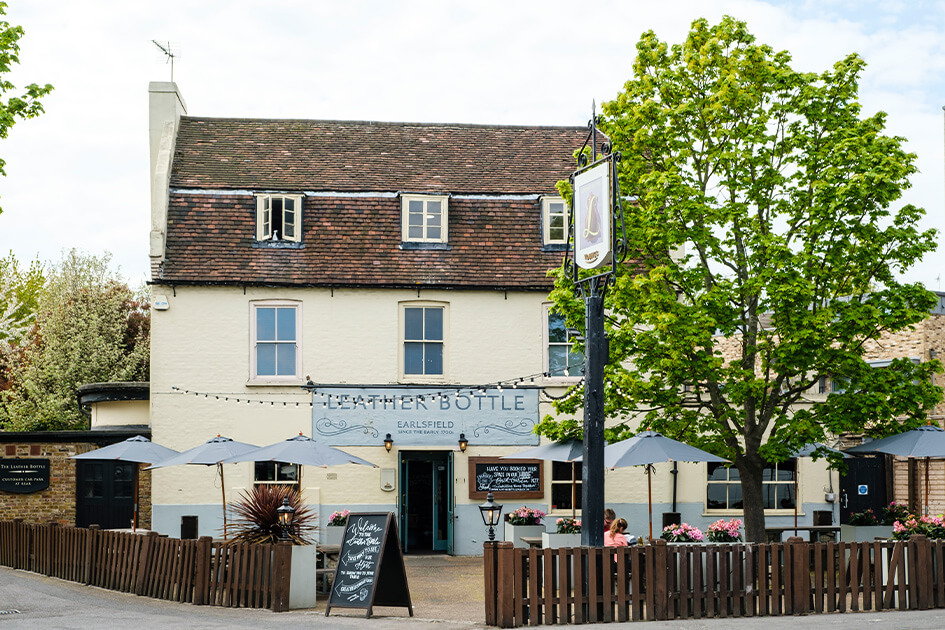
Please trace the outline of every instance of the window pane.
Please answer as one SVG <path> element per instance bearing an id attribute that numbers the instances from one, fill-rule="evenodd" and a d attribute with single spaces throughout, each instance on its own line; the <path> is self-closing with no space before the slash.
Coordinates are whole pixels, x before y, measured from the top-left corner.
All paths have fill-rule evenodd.
<path id="1" fill-rule="evenodd" d="M 427 238 L 432 240 L 441 239 L 441 228 L 437 227 L 428 227 Z"/>
<path id="2" fill-rule="evenodd" d="M 412 212 L 408 214 L 408 226 L 416 226 L 422 229 L 423 221 L 423 217 L 421 213 L 412 213 Z"/>
<path id="3" fill-rule="evenodd" d="M 279 308 L 277 311 L 277 335 L 276 339 L 282 341 L 296 341 L 296 308 Z"/>
<path id="4" fill-rule="evenodd" d="M 585 358 L 582 352 L 571 350 L 568 354 L 568 369 L 571 376 L 576 376 L 584 373 Z"/>
<path id="5" fill-rule="evenodd" d="M 295 374 L 296 368 L 296 346 L 293 344 L 279 344 L 277 347 L 277 374 L 281 376 L 290 376 Z"/>
<path id="6" fill-rule="evenodd" d="M 408 340 L 423 340 L 423 308 L 404 308 L 405 326 L 405 334 L 404 338 Z"/>
<path id="7" fill-rule="evenodd" d="M 562 314 L 549 312 L 548 315 L 548 333 L 549 341 L 553 343 L 566 343 L 567 341 L 566 325 L 565 318 Z"/>
<path id="8" fill-rule="evenodd" d="M 276 480 L 279 481 L 297 481 L 297 474 L 298 472 L 296 464 L 276 463 L 276 473 L 277 471 Z"/>
<path id="9" fill-rule="evenodd" d="M 563 345 L 553 345 L 548 348 L 549 367 L 548 365 L 549 373 L 553 376 L 565 376 L 565 371 L 567 367 L 568 355 L 567 350 L 567 346 Z"/>
<path id="10" fill-rule="evenodd" d="M 570 483 L 557 483 L 552 485 L 551 499 L 552 503 L 552 509 L 563 510 L 568 510 L 572 509 L 572 484 Z M 580 506 L 580 482 L 575 487 L 576 500 L 574 504 L 575 507 Z"/>
<path id="11" fill-rule="evenodd" d="M 275 329 L 276 325 L 275 321 L 276 317 L 275 308 L 256 308 L 256 318 L 257 324 L 256 339 L 259 341 L 270 341 L 275 340 Z"/>
<path id="12" fill-rule="evenodd" d="M 436 221 L 436 225 L 440 225 L 439 221 L 441 214 L 441 202 L 437 201 L 429 201 L 427 204 L 427 218 L 428 222 Z"/>
<path id="13" fill-rule="evenodd" d="M 255 462 L 255 475 L 254 477 L 255 481 L 275 481 L 275 468 L 276 464 L 273 462 Z"/>
<path id="14" fill-rule="evenodd" d="M 408 238 L 413 239 L 419 239 L 423 238 L 423 230 L 422 226 L 410 226 L 408 229 Z"/>
<path id="15" fill-rule="evenodd" d="M 425 319 L 425 327 L 423 339 L 427 340 L 438 341 L 443 341 L 443 309 L 439 308 L 428 308 L 424 309 Z"/>
<path id="16" fill-rule="evenodd" d="M 408 209 L 409 213 L 418 215 L 422 217 L 423 209 L 423 201 L 419 200 L 410 200 L 408 204 Z"/>
<path id="17" fill-rule="evenodd" d="M 722 483 L 713 483 L 708 484 L 707 493 L 707 509 L 727 509 L 727 490 L 728 484 Z"/>
<path id="18" fill-rule="evenodd" d="M 572 478 L 572 469 L 574 469 L 577 481 L 580 483 L 581 479 L 581 466 L 580 462 L 552 462 L 552 481 L 566 481 L 570 482 Z"/>
<path id="19" fill-rule="evenodd" d="M 427 223 L 429 227 L 437 227 L 437 228 L 441 226 L 441 216 L 439 213 L 435 214 L 429 214 L 429 212 L 426 216 Z"/>
<path id="20" fill-rule="evenodd" d="M 416 342 L 407 342 L 404 347 L 404 370 L 405 374 L 423 374 L 423 344 Z"/>
<path id="21" fill-rule="evenodd" d="M 271 376 L 276 374 L 276 353 L 275 344 L 270 344 L 257 344 L 256 355 L 257 353 L 257 360 L 256 373 L 260 376 Z"/>
<path id="22" fill-rule="evenodd" d="M 728 473 L 729 469 L 720 463 L 707 463 L 707 473 L 709 481 L 724 481 L 728 479 Z"/>
<path id="23" fill-rule="evenodd" d="M 442 356 L 443 348 L 441 343 L 426 343 L 425 345 L 425 374 L 432 375 L 438 375 L 443 373 L 443 365 Z"/>

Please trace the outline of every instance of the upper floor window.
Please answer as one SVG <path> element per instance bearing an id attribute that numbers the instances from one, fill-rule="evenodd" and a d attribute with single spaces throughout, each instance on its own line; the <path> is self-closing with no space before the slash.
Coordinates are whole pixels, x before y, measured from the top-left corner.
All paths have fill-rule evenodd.
<path id="1" fill-rule="evenodd" d="M 582 352 L 574 350 L 568 334 L 564 315 L 552 311 L 550 305 L 545 305 L 545 316 L 546 320 L 545 335 L 545 355 L 546 370 L 551 378 L 572 378 L 576 379 L 582 377 L 584 366 L 584 356 Z"/>
<path id="2" fill-rule="evenodd" d="M 256 208 L 257 218 L 256 241 L 284 241 L 301 242 L 301 232 L 302 195 L 270 194 L 256 195 Z"/>
<path id="3" fill-rule="evenodd" d="M 301 307 L 298 303 L 288 302 L 260 302 L 252 304 L 251 341 L 251 380 L 268 381 L 297 381 L 301 372 L 300 331 Z"/>
<path id="4" fill-rule="evenodd" d="M 543 245 L 565 244 L 568 238 L 567 229 L 567 206 L 564 200 L 558 197 L 542 198 L 542 217 Z"/>
<path id="5" fill-rule="evenodd" d="M 402 241 L 407 242 L 434 243 L 446 243 L 448 239 L 448 196 L 412 195 L 402 195 Z"/>
<path id="6" fill-rule="evenodd" d="M 441 377 L 444 375 L 445 307 L 437 305 L 418 305 L 411 304 L 402 306 L 402 336 L 403 378 Z"/>

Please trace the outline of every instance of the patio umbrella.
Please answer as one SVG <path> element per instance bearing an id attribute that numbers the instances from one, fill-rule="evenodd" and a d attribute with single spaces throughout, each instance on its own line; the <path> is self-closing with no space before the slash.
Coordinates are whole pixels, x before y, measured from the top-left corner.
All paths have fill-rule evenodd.
<path id="1" fill-rule="evenodd" d="M 378 466 L 368 461 L 345 452 L 339 449 L 322 444 L 300 433 L 299 435 L 267 446 L 248 451 L 239 455 L 222 460 L 222 463 L 272 461 L 306 466 L 317 466 L 324 467 L 351 463 L 370 466 L 377 468 Z M 301 489 L 301 470 L 298 481 Z"/>
<path id="2" fill-rule="evenodd" d="M 558 462 L 573 462 L 581 458 L 583 451 L 583 442 L 579 440 L 568 440 L 557 442 L 553 442 L 528 449 L 519 453 L 503 456 L 502 459 L 529 459 L 548 460 Z M 572 464 L 572 490 L 571 494 L 572 518 L 576 517 L 576 494 L 577 482 L 575 469 Z"/>
<path id="3" fill-rule="evenodd" d="M 815 455 L 821 456 L 825 456 L 829 453 L 837 453 L 846 458 L 852 457 L 843 452 L 820 443 L 807 443 L 790 454 L 790 458 L 811 457 Z M 794 479 L 794 535 L 798 536 L 798 470 L 795 470 Z M 828 468 L 828 475 L 830 474 Z"/>
<path id="4" fill-rule="evenodd" d="M 227 536 L 227 526 L 225 488 L 224 471 L 222 461 L 231 457 L 237 456 L 258 448 L 257 446 L 236 441 L 219 435 L 202 444 L 150 466 L 146 470 L 165 467 L 189 464 L 196 465 L 216 465 L 221 481 L 221 486 L 223 510 L 223 530 L 224 540 Z"/>
<path id="5" fill-rule="evenodd" d="M 648 488 L 649 520 L 649 534 L 651 541 L 653 536 L 652 521 L 652 490 L 651 479 L 652 465 L 656 463 L 684 461 L 689 462 L 727 462 L 727 460 L 697 448 L 664 436 L 654 431 L 644 431 L 626 440 L 604 447 L 604 465 L 608 468 L 612 468 L 644 465 L 646 469 Z"/>
<path id="6" fill-rule="evenodd" d="M 72 459 L 93 460 L 112 460 L 132 462 L 136 463 L 136 469 L 134 495 L 133 530 L 136 531 L 138 515 L 138 464 L 143 463 L 149 464 L 161 461 L 178 454 L 176 451 L 151 442 L 148 438 L 138 435 L 120 442 L 89 452 L 73 456 Z"/>
<path id="7" fill-rule="evenodd" d="M 866 453 L 879 452 L 911 458 L 924 458 L 926 477 L 924 511 L 928 514 L 929 476 L 929 458 L 945 458 L 945 430 L 938 426 L 929 424 L 909 431 L 866 443 L 847 449 L 846 453 Z"/>

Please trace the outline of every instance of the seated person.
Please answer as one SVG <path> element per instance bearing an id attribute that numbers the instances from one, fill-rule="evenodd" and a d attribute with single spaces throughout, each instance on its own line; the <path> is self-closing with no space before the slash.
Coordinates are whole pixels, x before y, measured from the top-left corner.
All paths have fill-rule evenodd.
<path id="1" fill-rule="evenodd" d="M 611 526 L 616 518 L 616 515 L 613 509 L 607 507 L 604 511 L 604 518 L 603 529 L 605 533 L 610 530 Z"/>
<path id="2" fill-rule="evenodd" d="M 604 547 L 624 547 L 629 546 L 629 542 L 624 533 L 628 525 L 626 519 L 618 518 L 612 524 L 610 530 L 604 533 Z"/>

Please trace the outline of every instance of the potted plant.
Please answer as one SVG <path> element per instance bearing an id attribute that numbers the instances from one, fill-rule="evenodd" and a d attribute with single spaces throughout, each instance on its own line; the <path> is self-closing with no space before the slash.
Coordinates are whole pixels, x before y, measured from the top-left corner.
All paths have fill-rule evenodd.
<path id="1" fill-rule="evenodd" d="M 704 535 L 701 530 L 686 523 L 672 524 L 666 526 L 661 533 L 661 538 L 666 540 L 671 543 L 700 543 L 704 541 Z"/>
<path id="2" fill-rule="evenodd" d="M 705 540 L 714 543 L 731 543 L 742 542 L 743 539 L 741 529 L 744 523 L 739 519 L 732 519 L 728 521 L 721 519 L 711 524 L 705 534 Z"/>
<path id="3" fill-rule="evenodd" d="M 580 546 L 581 542 L 581 520 L 575 518 L 568 517 L 556 519 L 556 532 L 542 532 L 542 548 L 575 547 Z"/>
<path id="4" fill-rule="evenodd" d="M 945 539 L 945 517 L 942 515 L 936 516 L 926 515 L 919 517 L 909 514 L 904 521 L 895 521 L 893 525 L 893 538 L 896 540 L 907 540 L 914 534 L 918 534 L 923 535 L 930 539 Z"/>
<path id="5" fill-rule="evenodd" d="M 321 542 L 326 545 L 341 545 L 344 531 L 350 510 L 346 509 L 332 512 L 328 519 L 327 525 L 324 529 Z"/>
<path id="6" fill-rule="evenodd" d="M 529 545 L 520 539 L 524 537 L 540 538 L 546 527 L 541 524 L 545 514 L 542 510 L 523 506 L 509 513 L 505 516 L 505 541 L 513 542 L 513 546 L 527 548 Z"/>
<path id="7" fill-rule="evenodd" d="M 892 531 L 891 525 L 883 525 L 871 508 L 860 512 L 851 514 L 847 524 L 840 524 L 840 540 L 846 542 L 870 542 L 877 538 L 887 539 L 891 537 Z"/>

